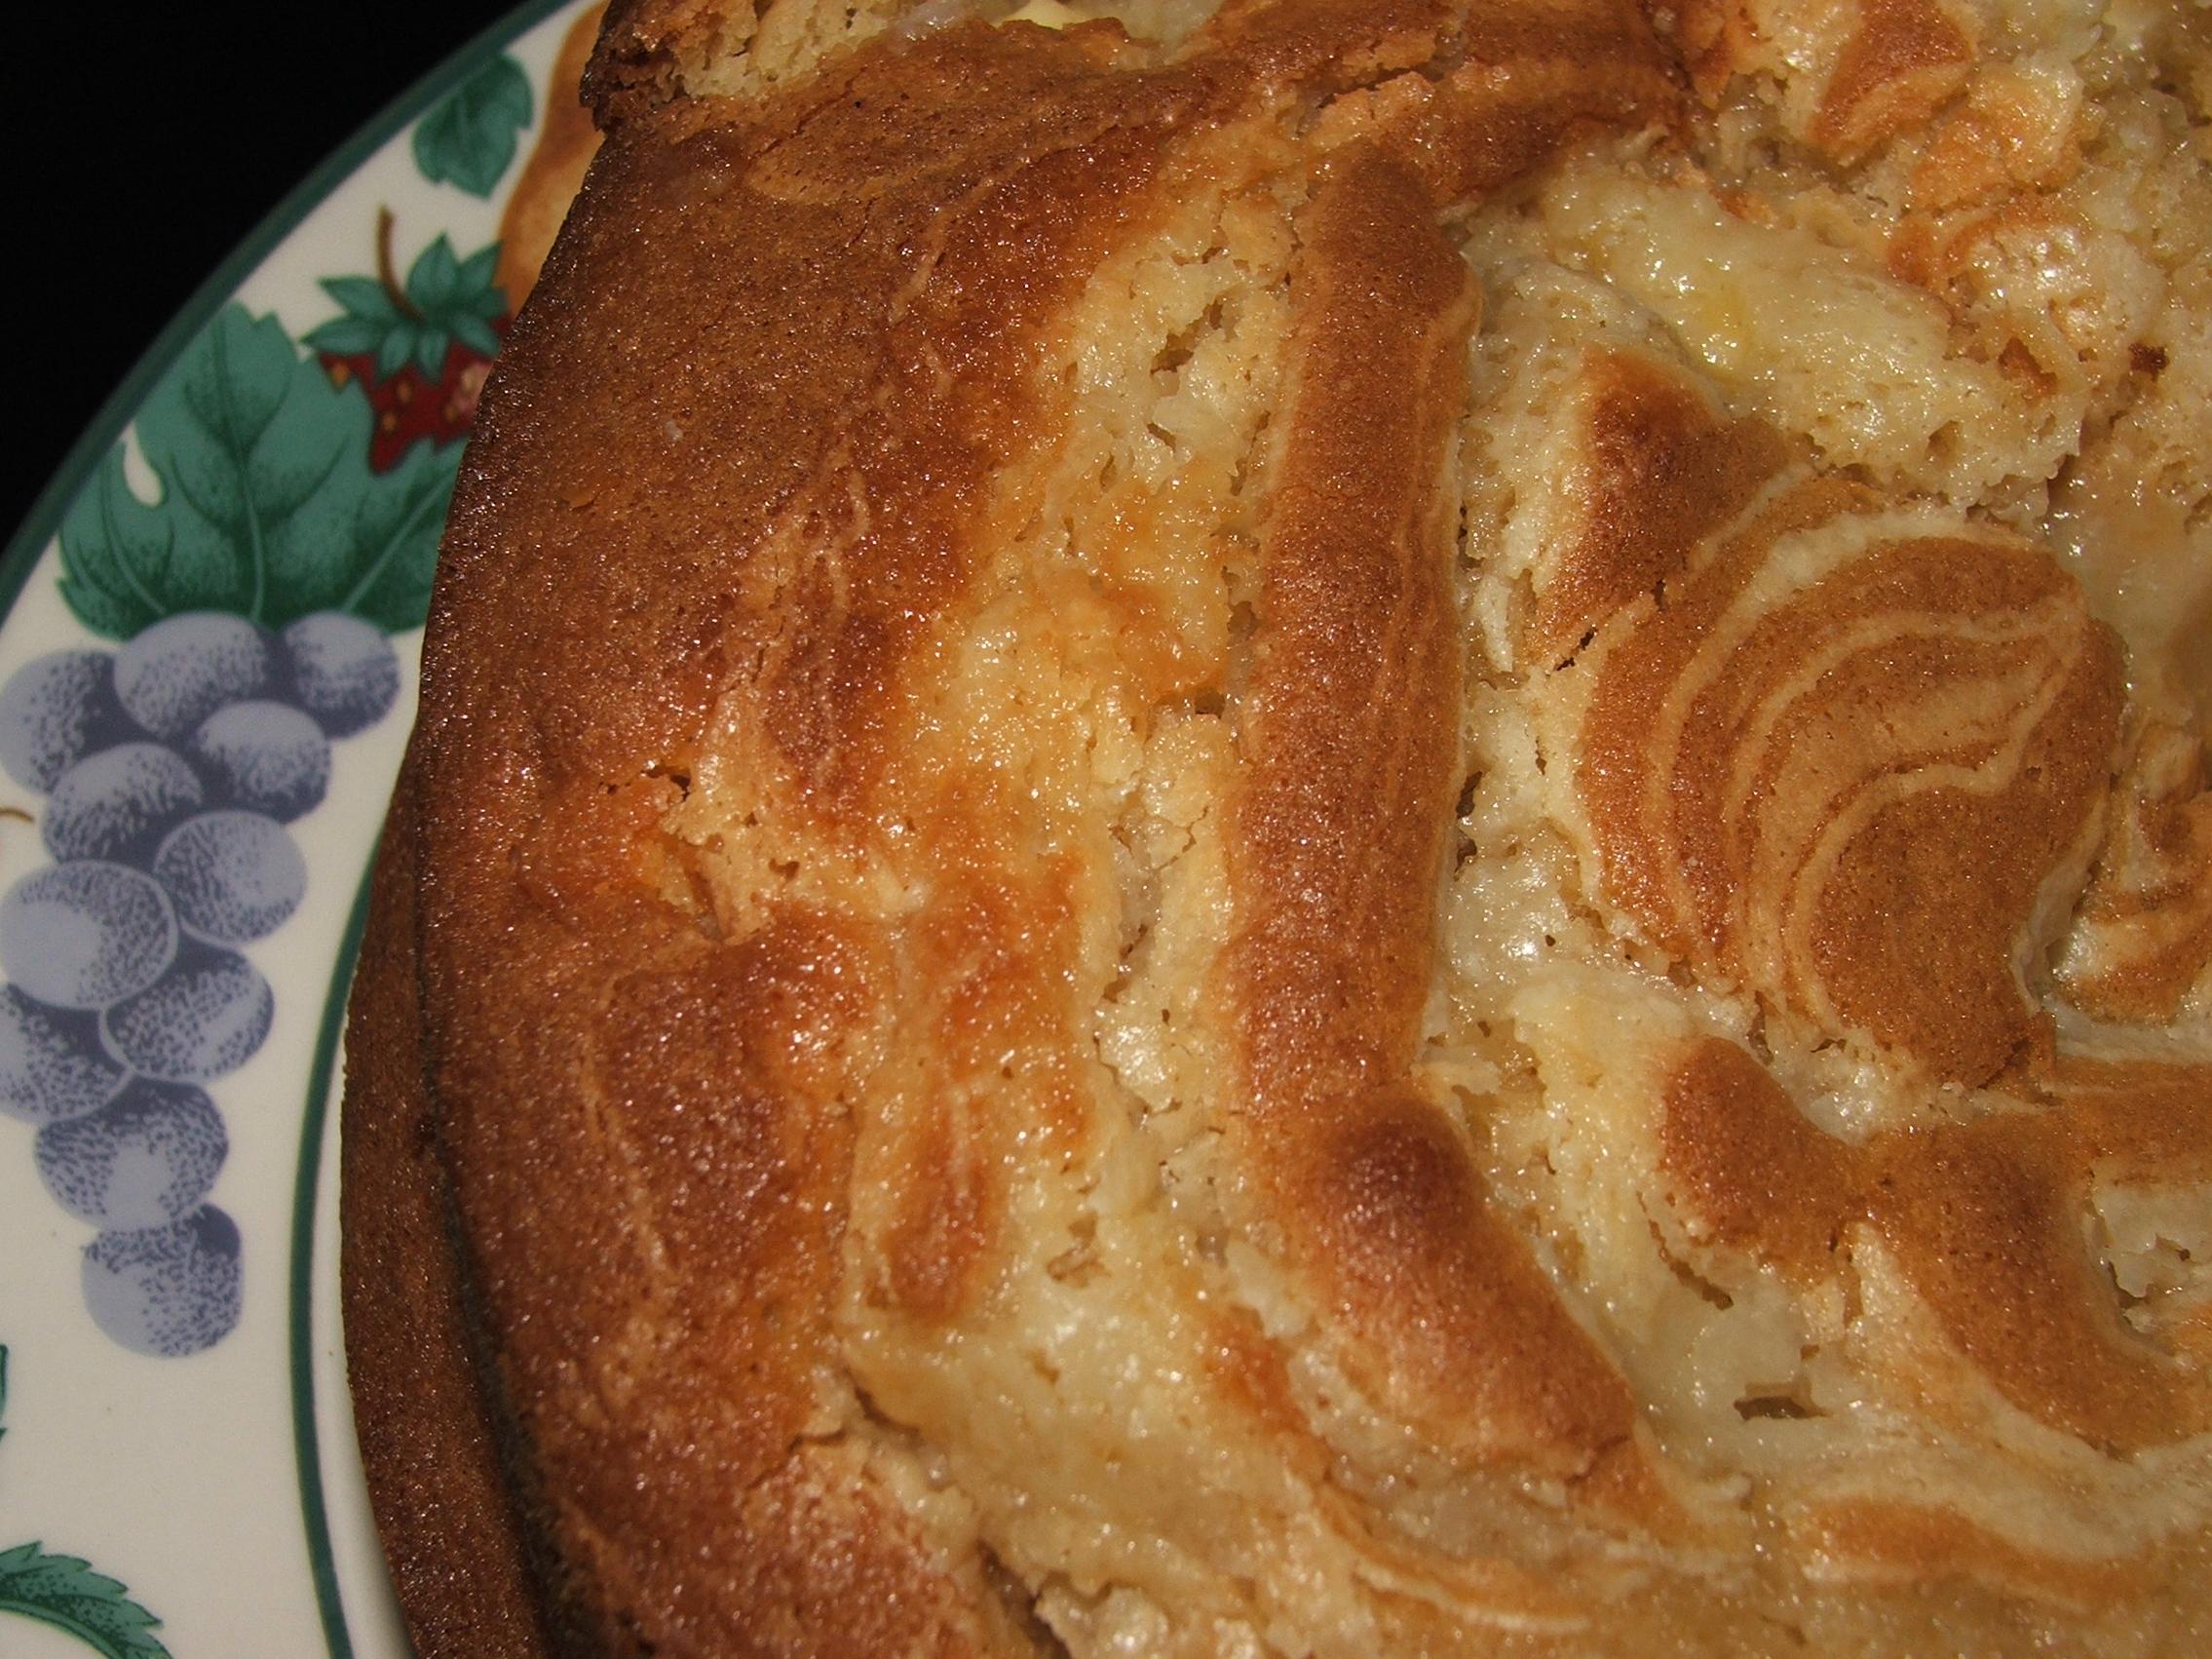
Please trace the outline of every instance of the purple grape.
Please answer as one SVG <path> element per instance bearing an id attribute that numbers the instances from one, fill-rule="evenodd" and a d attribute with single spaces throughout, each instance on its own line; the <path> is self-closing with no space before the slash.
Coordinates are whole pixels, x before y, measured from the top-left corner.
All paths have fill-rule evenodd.
<path id="1" fill-rule="evenodd" d="M 19 784 L 42 793 L 52 789 L 60 775 L 85 756 L 134 734 L 113 689 L 113 654 L 105 651 L 66 650 L 43 656 L 21 666 L 0 690 L 0 766 Z"/>
<path id="2" fill-rule="evenodd" d="M 167 741 L 180 740 L 223 705 L 262 696 L 273 682 L 277 655 L 268 635 L 246 619 L 230 613 L 207 611 L 176 614 L 149 626 L 121 647 L 114 664 L 115 692 L 122 706 L 144 731 Z"/>
<path id="3" fill-rule="evenodd" d="M 97 1108 L 114 1095 L 128 1073 L 103 1051 L 96 1014 L 45 1007 L 12 985 L 0 989 L 0 1113 L 40 1125 L 75 1118 Z"/>
<path id="4" fill-rule="evenodd" d="M 152 1228 L 179 1220 L 204 1200 L 227 1155 L 228 1143 L 221 1115 L 201 1089 L 137 1078 L 101 1108 L 86 1116 L 45 1126 L 36 1138 L 35 1162 L 48 1190 L 64 1210 L 98 1226 L 114 1229 Z"/>
<path id="5" fill-rule="evenodd" d="M 397 656 L 381 630 L 345 612 L 327 611 L 302 616 L 283 630 L 279 640 L 288 662 L 297 702 L 333 739 L 352 735 L 378 721 L 392 706 L 399 691 L 400 674 Z"/>
<path id="6" fill-rule="evenodd" d="M 162 1357 L 182 1357 L 214 1345 L 236 1326 L 242 1306 L 241 1240 L 236 1224 L 219 1208 L 206 1206 L 179 1221 L 162 1226 L 101 1233 L 84 1250 L 82 1291 L 93 1320 L 114 1342 L 133 1351 Z"/>
<path id="7" fill-rule="evenodd" d="M 189 935 L 217 944 L 238 945 L 261 938 L 285 922 L 303 898 L 308 877 L 304 857 L 282 826 L 263 814 L 220 809 L 189 819 L 168 833 L 152 861 L 152 872 L 168 890 L 180 923 Z"/>
<path id="8" fill-rule="evenodd" d="M 100 752 L 78 762 L 56 782 L 41 823 L 45 844 L 57 860 L 91 859 L 141 864 L 170 828 L 205 805 L 206 792 L 190 762 L 163 745 L 132 741 Z"/>
<path id="9" fill-rule="evenodd" d="M 287 823 L 319 804 L 326 789 L 330 770 L 330 746 L 321 727 L 304 711 L 286 704 L 258 700 L 231 704 L 211 714 L 194 733 L 187 748 L 224 800 Z"/>
<path id="10" fill-rule="evenodd" d="M 97 1010 L 146 989 L 160 979 L 177 953 L 178 930 L 169 899 L 150 875 L 122 866 L 89 861 L 68 863 L 36 870 L 19 879 L 0 903 L 0 965 L 18 989 L 39 1002 L 60 1009 Z"/>
<path id="11" fill-rule="evenodd" d="M 205 945 L 193 945 L 180 952 L 174 966 L 154 985 L 106 1009 L 101 1029 L 111 1055 L 145 1075 L 171 1082 L 201 1083 L 227 1074 L 250 1059 L 265 1038 L 273 1019 L 274 997 L 266 979 L 241 955 Z"/>

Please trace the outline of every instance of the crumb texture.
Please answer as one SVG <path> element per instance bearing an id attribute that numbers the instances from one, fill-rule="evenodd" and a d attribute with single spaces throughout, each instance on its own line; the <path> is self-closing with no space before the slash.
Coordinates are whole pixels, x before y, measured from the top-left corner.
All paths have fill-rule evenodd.
<path id="1" fill-rule="evenodd" d="M 616 0 L 585 79 L 603 140 L 488 393 L 445 544 L 415 733 L 356 998 L 346 1111 L 347 1302 L 365 1455 L 408 1620 L 423 1654 L 1230 1656 L 2197 1653 L 2212 1643 L 2212 25 L 2161 0 Z"/>

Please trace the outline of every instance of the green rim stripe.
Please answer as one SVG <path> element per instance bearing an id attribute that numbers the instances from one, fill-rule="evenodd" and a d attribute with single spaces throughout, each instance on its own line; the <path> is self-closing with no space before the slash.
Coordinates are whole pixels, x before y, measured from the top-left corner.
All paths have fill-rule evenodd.
<path id="1" fill-rule="evenodd" d="M 363 874 L 338 950 L 315 1046 L 303 1117 L 293 1201 L 289 1295 L 290 1391 L 302 1518 L 318 1607 L 330 1659 L 354 1659 L 331 1545 L 321 1467 L 313 1370 L 313 1262 L 320 1173 L 330 1093 L 354 961 L 366 921 L 371 880 Z"/>
<path id="2" fill-rule="evenodd" d="M 245 281 L 344 179 L 441 96 L 459 84 L 484 58 L 569 4 L 571 0 L 527 0 L 513 13 L 485 28 L 394 100 L 294 187 L 188 298 L 102 405 L 32 505 L 0 559 L 0 619 L 10 613 L 66 510 L 92 470 L 119 440 L 157 380 Z"/>

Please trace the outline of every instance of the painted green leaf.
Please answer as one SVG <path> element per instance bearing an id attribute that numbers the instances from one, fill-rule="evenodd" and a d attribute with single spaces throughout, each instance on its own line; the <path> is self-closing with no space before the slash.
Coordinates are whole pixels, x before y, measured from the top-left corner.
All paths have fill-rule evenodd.
<path id="1" fill-rule="evenodd" d="M 405 285 L 409 300 L 423 318 L 443 324 L 460 317 L 496 318 L 505 312 L 505 296 L 493 280 L 500 245 L 492 242 L 464 260 L 457 257 L 446 235 L 441 233 L 418 255 L 408 274 Z"/>
<path id="2" fill-rule="evenodd" d="M 140 450 L 159 482 L 160 497 L 149 504 L 131 489 L 118 444 L 69 509 L 61 525 L 62 598 L 89 629 L 122 639 L 169 614 L 199 609 L 229 610 L 274 629 L 315 609 L 348 609 L 391 632 L 421 622 L 460 445 L 416 457 L 379 477 L 367 465 L 373 416 L 359 384 L 336 387 L 313 360 L 304 360 L 274 318 L 253 319 L 235 302 L 219 313 L 148 397 L 134 424 Z"/>
<path id="3" fill-rule="evenodd" d="M 467 348 L 487 359 L 496 356 L 501 348 L 501 342 L 497 333 L 486 322 L 479 318 L 463 315 L 454 318 L 451 325 L 454 333 Z"/>
<path id="4" fill-rule="evenodd" d="M 425 315 L 435 316 L 450 304 L 456 292 L 460 264 L 446 236 L 440 233 L 419 255 L 410 269 L 407 284 L 410 296 Z"/>
<path id="5" fill-rule="evenodd" d="M 410 322 L 396 327 L 381 344 L 376 361 L 376 372 L 379 380 L 388 378 L 399 371 L 415 352 L 424 332 L 419 325 Z"/>
<path id="6" fill-rule="evenodd" d="M 501 244 L 495 241 L 480 249 L 457 266 L 455 291 L 487 316 L 497 316 L 505 305 L 504 297 L 493 282 Z M 481 311 L 487 297 L 496 310 Z"/>
<path id="7" fill-rule="evenodd" d="M 526 74 L 513 57 L 502 55 L 476 72 L 416 125 L 412 148 L 420 173 L 433 182 L 451 182 L 476 196 L 487 197 L 515 155 L 518 133 L 532 118 L 532 95 Z"/>
<path id="8" fill-rule="evenodd" d="M 343 316 L 321 325 L 305 336 L 305 343 L 316 350 L 340 357 L 376 352 L 393 326 L 391 322 L 379 323 L 361 316 Z"/>
<path id="9" fill-rule="evenodd" d="M 325 571 L 301 570 L 296 584 L 287 570 L 278 570 L 272 596 L 278 610 L 288 617 L 327 608 L 348 611 L 393 634 L 420 626 L 428 610 L 438 549 L 464 447 L 457 443 L 443 445 L 417 444 L 392 470 L 380 476 L 342 529 L 343 555 Z"/>
<path id="10" fill-rule="evenodd" d="M 370 355 L 375 378 L 381 384 L 412 361 L 425 378 L 439 378 L 454 338 L 486 359 L 497 355 L 501 343 L 490 323 L 506 314 L 505 296 L 493 280 L 500 245 L 494 241 L 463 260 L 457 256 L 447 237 L 441 233 L 417 255 L 400 292 L 389 291 L 381 282 L 358 276 L 325 278 L 321 285 L 340 305 L 343 313 L 305 334 L 305 345 L 335 356 Z"/>
<path id="11" fill-rule="evenodd" d="M 128 1596 L 122 1583 L 91 1570 L 82 1559 L 45 1553 L 36 1541 L 0 1552 L 0 1611 L 43 1622 L 76 1639 L 106 1659 L 172 1659 L 166 1646 L 149 1633 L 161 1622 Z"/>
<path id="12" fill-rule="evenodd" d="M 323 279 L 321 286 L 339 303 L 346 314 L 371 322 L 388 324 L 400 318 L 399 309 L 381 282 L 373 278 L 361 276 L 339 276 Z"/>

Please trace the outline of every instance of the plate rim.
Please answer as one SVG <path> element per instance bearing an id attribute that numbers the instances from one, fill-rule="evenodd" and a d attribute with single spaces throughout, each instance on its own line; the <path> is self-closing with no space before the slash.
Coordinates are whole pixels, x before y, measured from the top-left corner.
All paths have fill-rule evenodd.
<path id="1" fill-rule="evenodd" d="M 337 189 L 468 76 L 540 23 L 578 5 L 578 0 L 520 0 L 456 46 L 381 105 L 270 207 L 191 291 L 136 357 L 53 469 L 0 553 L 0 627 L 11 620 L 79 493 L 133 422 L 152 392 L 240 289 Z M 373 857 L 354 878 L 355 890 L 333 951 L 298 1114 L 299 1139 L 286 1224 L 285 1357 L 297 1512 L 318 1622 L 329 1659 L 356 1659 L 331 1533 L 324 1457 L 337 1447 L 324 1446 L 315 1372 L 315 1246 L 347 995 L 366 920 Z"/>
<path id="2" fill-rule="evenodd" d="M 0 554 L 0 623 L 6 622 L 88 474 L 121 438 L 159 379 L 258 266 L 279 248 L 328 196 L 390 140 L 461 81 L 489 53 L 498 51 L 538 23 L 572 4 L 574 0 L 523 0 L 468 38 L 379 108 L 265 212 L 179 306 L 102 403 L 48 478 Z"/>

